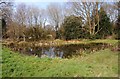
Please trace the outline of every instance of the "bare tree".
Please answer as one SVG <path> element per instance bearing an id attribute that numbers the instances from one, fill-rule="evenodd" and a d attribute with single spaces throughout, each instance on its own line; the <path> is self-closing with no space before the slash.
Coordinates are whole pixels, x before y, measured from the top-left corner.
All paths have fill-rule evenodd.
<path id="1" fill-rule="evenodd" d="M 27 13 L 27 20 L 28 26 L 33 26 L 33 18 L 34 20 L 33 15 L 33 11 L 32 6 L 28 6 Z"/>
<path id="2" fill-rule="evenodd" d="M 27 6 L 23 3 L 22 3 L 18 5 L 16 9 L 16 18 L 18 19 L 16 19 L 21 26 L 25 26 L 26 24 L 26 19 L 27 11 L 26 13 L 27 9 Z"/>
<path id="3" fill-rule="evenodd" d="M 41 33 L 41 29 L 43 32 L 43 29 L 45 26 L 46 18 L 45 14 L 45 10 L 37 7 L 35 6 L 33 6 L 29 5 L 27 11 L 26 10 L 27 16 L 27 21 L 28 25 L 26 26 L 29 26 L 33 32 L 32 36 L 31 34 L 32 38 L 37 38 L 35 39 L 42 37 L 43 33 L 44 32 Z"/>
<path id="4" fill-rule="evenodd" d="M 11 17 L 13 9 L 13 1 L 9 0 L 0 0 L 0 17 L 1 15 L 0 19 L 2 22 L 2 37 L 6 37 L 6 35 L 7 27 L 10 26 L 11 21 Z"/>
<path id="5" fill-rule="evenodd" d="M 111 22 L 115 23 L 116 19 L 117 21 L 118 13 L 118 7 L 117 2 L 111 2 L 113 3 L 107 2 L 106 1 L 103 5 L 104 8 L 111 20 Z"/>
<path id="6" fill-rule="evenodd" d="M 39 18 L 40 26 L 41 24 L 44 29 L 45 27 L 45 25 L 47 21 L 47 13 L 45 9 L 40 9 Z"/>
<path id="7" fill-rule="evenodd" d="M 101 29 L 99 29 L 99 17 L 98 13 L 99 7 L 103 4 L 99 2 L 71 2 L 70 4 L 73 10 L 75 15 L 78 15 L 82 17 L 84 23 L 88 23 L 88 32 L 91 34 L 89 35 L 94 35 L 98 33 Z M 96 25 L 98 27 L 97 32 L 95 29 Z"/>
<path id="8" fill-rule="evenodd" d="M 19 31 L 18 29 L 17 39 L 19 40 L 19 37 L 24 37 L 24 42 L 25 40 L 25 29 L 27 25 L 27 20 L 26 15 L 27 17 L 27 12 L 26 12 L 27 10 L 27 6 L 24 4 L 22 3 L 18 5 L 16 9 L 16 11 L 13 18 L 14 22 L 18 24 L 16 27 L 18 26 Z"/>
<path id="9" fill-rule="evenodd" d="M 71 9 L 71 4 L 68 4 L 71 2 L 65 2 L 63 6 L 64 11 L 63 9 L 64 13 L 64 17 L 72 15 L 74 15 L 74 12 L 72 8 Z"/>
<path id="10" fill-rule="evenodd" d="M 39 8 L 30 6 L 29 9 L 31 10 L 29 11 L 30 12 L 30 16 L 29 15 L 29 13 L 28 13 L 29 18 L 30 17 L 31 17 L 31 21 L 33 22 L 31 22 L 33 26 L 39 26 L 39 23 L 41 22 L 39 22 L 41 18 L 42 13 L 41 15 L 40 10 Z"/>
<path id="11" fill-rule="evenodd" d="M 49 18 L 49 20 L 52 21 L 53 25 L 55 25 L 56 34 L 56 38 L 57 38 L 57 34 L 58 28 L 60 24 L 62 16 L 62 9 L 60 5 L 56 3 L 51 3 L 49 6 L 48 4 L 47 11 Z"/>
<path id="12" fill-rule="evenodd" d="M 29 26 L 41 26 L 41 28 L 46 20 L 45 14 L 45 10 L 44 9 L 40 9 L 40 8 L 33 6 L 35 7 L 31 6 L 28 6 L 28 9 L 26 13 L 27 13 L 27 21 Z"/>
<path id="13" fill-rule="evenodd" d="M 16 40 L 16 39 L 19 35 L 19 29 L 18 24 L 12 21 L 11 24 L 7 29 L 8 29 L 6 33 L 9 37 L 11 39 Z"/>

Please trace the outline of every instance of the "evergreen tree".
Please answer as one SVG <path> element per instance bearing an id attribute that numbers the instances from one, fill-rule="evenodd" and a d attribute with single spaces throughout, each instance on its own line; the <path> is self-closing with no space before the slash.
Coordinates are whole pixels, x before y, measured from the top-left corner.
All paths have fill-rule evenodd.
<path id="1" fill-rule="evenodd" d="M 99 19 L 100 17 L 99 24 L 99 28 L 101 29 L 97 35 L 101 38 L 106 38 L 104 37 L 108 36 L 112 34 L 112 26 L 110 20 L 110 18 L 108 17 L 106 12 L 105 12 L 103 7 L 101 7 L 99 13 Z"/>
<path id="2" fill-rule="evenodd" d="M 118 15 L 118 16 L 114 30 L 114 32 L 117 37 L 115 38 L 120 39 L 120 15 Z"/>
<path id="3" fill-rule="evenodd" d="M 6 33 L 6 22 L 4 18 L 3 17 L 1 22 L 2 22 L 1 26 L 2 24 L 2 32 L 3 38 Z"/>
<path id="4" fill-rule="evenodd" d="M 62 26 L 63 26 L 64 30 L 64 36 L 66 40 L 75 39 L 81 38 L 84 34 L 83 35 L 82 26 L 82 22 L 81 17 L 77 17 L 77 16 L 72 15 L 67 17 L 64 19 L 64 22 Z"/>

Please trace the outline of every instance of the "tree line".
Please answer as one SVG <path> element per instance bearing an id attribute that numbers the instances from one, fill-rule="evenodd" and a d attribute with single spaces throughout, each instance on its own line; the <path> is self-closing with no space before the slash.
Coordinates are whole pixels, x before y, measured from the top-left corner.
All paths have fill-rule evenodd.
<path id="1" fill-rule="evenodd" d="M 2 32 L 2 36 L 0 36 L 4 39 L 8 39 L 27 41 L 33 40 L 37 41 L 38 40 L 57 39 L 63 39 L 67 40 L 76 39 L 97 39 L 112 38 L 119 39 L 120 19 L 119 10 L 119 2 L 114 3 L 96 2 L 67 2 L 63 4 L 57 3 L 52 3 L 48 5 L 46 9 L 39 8 L 35 6 L 33 6 L 27 5 L 23 3 L 16 5 L 15 6 L 14 2 L 7 1 L 3 1 L 1 0 L 0 3 L 0 8 L 2 19 L 1 17 Z"/>

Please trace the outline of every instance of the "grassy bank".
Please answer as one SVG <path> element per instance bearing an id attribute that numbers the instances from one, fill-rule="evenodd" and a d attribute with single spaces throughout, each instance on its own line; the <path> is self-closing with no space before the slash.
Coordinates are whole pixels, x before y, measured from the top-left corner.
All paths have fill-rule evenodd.
<path id="1" fill-rule="evenodd" d="M 5 77 L 17 77 L 15 76 L 23 77 L 23 76 L 27 77 L 31 76 L 40 77 L 54 77 L 61 76 L 61 77 L 65 76 L 70 77 L 70 76 L 75 77 L 79 76 L 80 77 L 88 76 L 87 77 L 91 76 L 102 77 L 100 76 L 107 77 L 117 77 L 118 75 L 118 52 L 112 52 L 112 51 L 108 49 L 97 51 L 99 52 L 89 54 L 84 57 L 74 57 L 70 59 L 65 59 L 53 58 L 55 59 L 47 58 L 41 58 L 43 59 L 33 56 L 28 56 L 21 54 L 13 52 L 6 48 L 3 48 L 2 53 L 2 76 Z"/>
<path id="2" fill-rule="evenodd" d="M 26 46 L 24 47 L 33 46 L 40 46 L 38 47 L 42 46 L 40 47 L 45 46 L 52 46 L 50 45 L 55 46 L 67 45 L 74 44 L 83 44 L 98 43 L 105 43 L 113 45 L 119 44 L 117 43 L 120 42 L 119 40 L 109 39 L 98 39 L 94 40 L 86 39 L 70 40 L 66 41 L 67 40 L 62 40 L 56 39 L 58 40 L 47 40 L 33 41 L 28 41 L 30 42 L 24 41 L 18 41 L 8 40 L 4 40 L 3 39 L 2 44 L 9 47 L 10 46 L 19 46 L 23 47 Z"/>

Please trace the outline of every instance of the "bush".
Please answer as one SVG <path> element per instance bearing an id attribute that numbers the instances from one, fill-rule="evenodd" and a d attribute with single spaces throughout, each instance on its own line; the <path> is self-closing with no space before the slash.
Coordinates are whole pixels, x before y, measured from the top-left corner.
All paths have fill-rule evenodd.
<path id="1" fill-rule="evenodd" d="M 64 36 L 66 40 L 76 39 L 83 38 L 84 38 L 84 33 L 83 35 L 84 31 L 82 28 L 82 21 L 81 17 L 77 17 L 77 16 L 72 15 L 67 17 L 64 19 L 64 21 L 62 25 L 64 29 Z"/>

